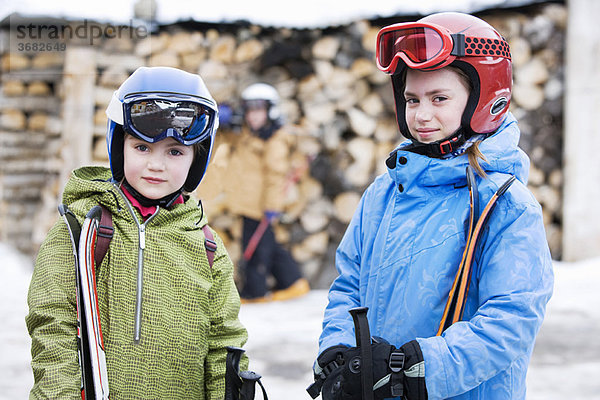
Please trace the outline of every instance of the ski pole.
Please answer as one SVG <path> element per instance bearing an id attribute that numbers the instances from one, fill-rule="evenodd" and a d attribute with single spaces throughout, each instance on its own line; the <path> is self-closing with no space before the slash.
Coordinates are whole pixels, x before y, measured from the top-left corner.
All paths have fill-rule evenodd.
<path id="1" fill-rule="evenodd" d="M 225 383 L 225 400 L 239 400 L 239 390 L 242 384 L 239 374 L 239 365 L 242 355 L 246 351 L 238 347 L 228 346 L 227 348 Z"/>
<path id="2" fill-rule="evenodd" d="M 227 346 L 226 368 L 225 379 L 225 400 L 254 400 L 255 396 L 255 386 L 257 382 L 262 389 L 263 400 L 268 400 L 266 390 L 260 380 L 262 376 L 252 371 L 239 371 L 239 364 L 242 356 L 245 351 L 241 348 L 231 346 Z"/>
<path id="3" fill-rule="evenodd" d="M 359 366 L 361 373 L 362 399 L 365 400 L 374 400 L 373 388 L 372 359 L 371 339 L 367 316 L 368 307 L 357 307 L 349 310 L 354 322 L 355 328 L 356 344 L 360 349 L 361 357 Z M 355 362 L 353 359 L 351 362 Z"/>
<path id="4" fill-rule="evenodd" d="M 263 217 L 256 229 L 249 240 L 245 250 L 244 249 L 243 257 L 245 261 L 250 260 L 256 249 L 261 239 L 268 227 L 270 221 L 267 217 Z"/>

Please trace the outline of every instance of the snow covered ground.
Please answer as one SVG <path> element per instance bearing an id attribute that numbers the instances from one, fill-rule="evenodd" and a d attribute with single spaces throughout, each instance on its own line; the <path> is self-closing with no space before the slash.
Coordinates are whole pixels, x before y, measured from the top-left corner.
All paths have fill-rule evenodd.
<path id="1" fill-rule="evenodd" d="M 528 400 L 569 400 L 600 400 L 600 298 L 600 259 L 576 263 L 555 263 L 555 293 L 549 304 L 546 319 L 539 335 L 528 377 Z M 309 400 L 304 388 L 312 381 L 311 366 L 316 353 L 322 315 L 326 302 L 326 291 L 313 291 L 305 297 L 293 301 L 242 305 L 241 318 L 249 331 L 250 339 L 245 347 L 251 360 L 251 369 L 263 374 L 263 381 L 272 400 Z M 25 300 L 32 267 L 31 260 L 21 255 L 5 244 L 0 243 L 0 400 L 26 398 L 32 383 L 29 348 L 30 340 L 23 320 L 27 310 Z"/>

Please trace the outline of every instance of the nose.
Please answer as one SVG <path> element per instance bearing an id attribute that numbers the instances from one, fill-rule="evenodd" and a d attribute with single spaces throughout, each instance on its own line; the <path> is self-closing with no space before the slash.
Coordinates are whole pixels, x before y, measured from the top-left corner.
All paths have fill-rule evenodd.
<path id="1" fill-rule="evenodd" d="M 418 106 L 418 109 L 416 110 L 415 117 L 418 122 L 426 122 L 431 120 L 433 114 L 431 108 L 428 104 L 424 104 L 424 102 L 420 102 Z"/>
<path id="2" fill-rule="evenodd" d="M 149 170 L 156 171 L 160 171 L 164 170 L 165 166 L 164 156 L 158 153 L 154 153 L 148 158 L 147 163 L 147 167 Z"/>

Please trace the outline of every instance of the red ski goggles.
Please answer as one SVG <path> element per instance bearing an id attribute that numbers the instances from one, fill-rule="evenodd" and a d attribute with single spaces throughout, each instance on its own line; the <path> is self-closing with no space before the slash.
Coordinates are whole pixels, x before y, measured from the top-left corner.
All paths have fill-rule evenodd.
<path id="1" fill-rule="evenodd" d="M 385 73 L 393 74 L 400 59 L 409 67 L 415 69 L 434 69 L 441 68 L 451 63 L 456 57 L 473 56 L 485 56 L 511 58 L 508 43 L 503 39 L 495 39 L 471 36 L 463 34 L 452 34 L 445 28 L 436 24 L 414 22 L 395 24 L 382 28 L 377 35 L 376 58 L 378 68 Z"/>

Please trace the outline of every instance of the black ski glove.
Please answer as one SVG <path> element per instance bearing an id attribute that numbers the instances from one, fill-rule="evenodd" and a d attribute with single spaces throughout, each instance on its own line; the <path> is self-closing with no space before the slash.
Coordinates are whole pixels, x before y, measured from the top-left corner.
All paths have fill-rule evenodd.
<path id="1" fill-rule="evenodd" d="M 316 399 L 321 392 L 323 400 L 330 400 L 337 399 L 337 393 L 340 391 L 342 368 L 344 364 L 344 354 L 349 348 L 346 346 L 338 345 L 329 348 L 322 352 L 314 363 L 313 370 L 315 382 L 306 389 L 313 399 Z"/>
<path id="2" fill-rule="evenodd" d="M 374 338 L 371 345 L 373 362 L 372 369 L 374 386 L 373 391 L 375 400 L 397 397 L 402 397 L 409 400 L 427 400 L 427 393 L 425 385 L 423 356 L 417 341 L 411 341 L 398 349 L 392 345 L 379 338 Z M 308 390 L 314 399 L 318 394 L 318 387 L 322 386 L 321 392 L 323 400 L 361 400 L 362 396 L 361 383 L 361 353 L 360 348 L 355 347 L 335 346 L 324 351 L 318 358 L 314 366 L 315 382 Z"/>

